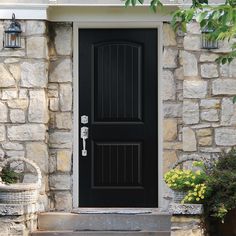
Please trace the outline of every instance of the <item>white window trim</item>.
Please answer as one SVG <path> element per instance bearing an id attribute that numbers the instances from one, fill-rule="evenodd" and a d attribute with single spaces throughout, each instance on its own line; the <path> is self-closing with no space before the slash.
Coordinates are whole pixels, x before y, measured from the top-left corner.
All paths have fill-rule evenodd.
<path id="1" fill-rule="evenodd" d="M 79 208 L 79 145 L 79 134 L 78 130 L 79 118 L 79 75 L 78 71 L 79 59 L 78 51 L 79 47 L 79 29 L 86 28 L 156 28 L 158 31 L 158 40 L 157 44 L 158 54 L 158 62 L 157 66 L 158 74 L 158 91 L 158 139 L 158 208 L 164 207 L 164 198 L 163 200 L 164 193 L 163 170 L 163 133 L 162 129 L 163 125 L 163 107 L 161 91 L 162 91 L 162 61 L 163 41 L 162 37 L 163 33 L 162 26 L 163 28 L 163 22 L 145 21 L 115 22 L 94 22 L 89 21 L 85 22 L 74 22 L 73 25 L 73 76 L 73 130 L 73 208 Z"/>

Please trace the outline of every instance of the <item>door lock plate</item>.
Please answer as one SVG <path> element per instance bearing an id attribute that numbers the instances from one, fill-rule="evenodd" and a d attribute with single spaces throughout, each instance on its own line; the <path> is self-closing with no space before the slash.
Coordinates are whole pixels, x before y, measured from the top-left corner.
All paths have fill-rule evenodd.
<path id="1" fill-rule="evenodd" d="M 82 116 L 81 117 L 81 123 L 83 124 L 87 124 L 88 122 L 88 116 L 84 115 Z"/>

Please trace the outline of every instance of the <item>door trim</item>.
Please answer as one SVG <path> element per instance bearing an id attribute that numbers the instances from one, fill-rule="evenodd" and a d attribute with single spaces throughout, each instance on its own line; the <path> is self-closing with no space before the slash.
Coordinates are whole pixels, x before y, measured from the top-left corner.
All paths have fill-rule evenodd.
<path id="1" fill-rule="evenodd" d="M 162 90 L 162 55 L 163 41 L 162 37 L 163 33 L 163 22 L 144 21 L 140 22 L 136 21 L 124 22 L 73 22 L 73 191 L 72 197 L 73 201 L 73 208 L 79 208 L 79 142 L 80 142 L 78 129 L 79 119 L 79 69 L 78 67 L 79 63 L 79 29 L 90 28 L 113 28 L 111 29 L 120 28 L 156 28 L 158 32 L 157 48 L 158 50 L 157 59 L 158 65 L 157 63 L 158 89 L 157 87 L 158 95 L 158 100 L 157 104 L 158 108 L 158 126 L 158 175 L 158 208 L 164 207 L 164 201 L 163 197 L 164 193 L 163 170 L 163 133 L 162 129 L 163 117 Z"/>

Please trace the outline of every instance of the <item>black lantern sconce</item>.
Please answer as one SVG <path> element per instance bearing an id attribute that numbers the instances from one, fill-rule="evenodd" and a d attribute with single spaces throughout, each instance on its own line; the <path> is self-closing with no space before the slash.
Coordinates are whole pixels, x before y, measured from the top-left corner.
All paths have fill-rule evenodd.
<path id="1" fill-rule="evenodd" d="M 21 25 L 17 22 L 15 20 L 15 15 L 13 12 L 12 17 L 12 21 L 10 25 L 5 31 L 4 44 L 4 48 L 21 48 L 21 32 L 22 34 Z"/>
<path id="2" fill-rule="evenodd" d="M 202 37 L 201 35 L 202 41 L 202 48 L 205 49 L 209 49 L 207 50 L 214 49 L 218 49 L 219 45 L 218 47 L 218 41 L 211 38 L 210 35 L 210 34 L 215 31 L 212 29 L 210 29 L 206 27 L 202 30 Z"/>

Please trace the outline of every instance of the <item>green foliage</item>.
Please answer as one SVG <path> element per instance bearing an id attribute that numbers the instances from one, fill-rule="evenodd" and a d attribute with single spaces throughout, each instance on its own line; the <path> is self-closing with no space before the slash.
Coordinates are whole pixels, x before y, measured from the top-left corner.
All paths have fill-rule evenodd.
<path id="1" fill-rule="evenodd" d="M 210 193 L 204 203 L 207 214 L 217 218 L 221 219 L 223 222 L 226 215 L 230 210 L 236 208 L 236 149 L 232 149 L 229 153 L 223 155 L 212 169 L 212 172 L 207 182 L 207 185 L 210 191 Z"/>
<path id="2" fill-rule="evenodd" d="M 162 7 L 163 5 L 160 0 L 150 0 L 150 7 L 155 13 L 156 11 L 156 9 Z M 122 0 L 125 1 L 125 5 L 126 7 L 131 6 L 136 6 L 138 4 L 143 4 L 144 2 L 144 0 Z"/>
<path id="3" fill-rule="evenodd" d="M 8 166 L 4 168 L 3 168 L 1 173 L 0 176 L 3 182 L 7 184 L 12 184 L 17 183 L 21 176 L 21 174 L 16 172 L 13 170 Z"/>
<path id="4" fill-rule="evenodd" d="M 182 203 L 201 203 L 204 199 L 207 193 L 207 187 L 205 184 L 208 178 L 205 167 L 203 163 L 204 162 L 194 162 L 192 167 L 198 167 L 198 170 L 191 170 L 181 169 L 183 170 L 177 169 L 173 169 L 169 171 L 165 174 L 164 179 L 167 184 L 171 189 L 179 191 L 187 191 L 187 196 L 183 199 Z"/>
<path id="5" fill-rule="evenodd" d="M 227 0 L 224 4 L 212 6 L 208 5 L 208 0 L 192 0 L 192 7 L 185 9 L 180 9 L 174 12 L 172 19 L 172 24 L 175 30 L 181 28 L 183 32 L 186 32 L 186 24 L 194 20 L 196 20 L 200 25 L 202 29 L 211 29 L 212 31 L 209 36 L 211 40 L 226 40 L 230 41 L 231 39 L 236 37 L 236 0 Z M 236 43 L 233 43 L 231 47 L 232 51 L 219 57 L 216 61 L 222 64 L 231 63 L 234 58 L 236 58 Z M 150 6 L 155 12 L 158 7 L 162 6 L 161 0 L 150 0 Z M 145 2 L 142 0 L 124 0 L 126 6 L 136 6 L 138 2 L 139 4 L 143 4 Z"/>

